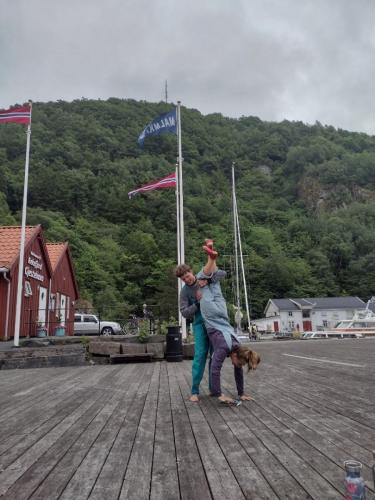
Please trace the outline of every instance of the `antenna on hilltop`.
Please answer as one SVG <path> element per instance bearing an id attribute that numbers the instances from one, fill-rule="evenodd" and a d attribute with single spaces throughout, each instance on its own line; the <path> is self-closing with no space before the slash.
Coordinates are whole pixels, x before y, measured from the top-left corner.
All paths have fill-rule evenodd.
<path id="1" fill-rule="evenodd" d="M 165 101 L 167 104 L 168 100 L 168 83 L 166 79 L 165 84 Z"/>

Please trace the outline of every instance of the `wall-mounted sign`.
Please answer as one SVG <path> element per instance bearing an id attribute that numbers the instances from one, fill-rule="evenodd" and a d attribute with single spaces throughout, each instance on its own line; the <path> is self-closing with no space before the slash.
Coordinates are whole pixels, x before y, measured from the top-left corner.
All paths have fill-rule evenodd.
<path id="1" fill-rule="evenodd" d="M 40 274 L 36 271 L 27 266 L 26 265 L 24 272 L 26 277 L 28 278 L 32 278 L 42 282 L 44 281 L 44 276 Z"/>
<path id="2" fill-rule="evenodd" d="M 25 297 L 28 297 L 32 295 L 32 290 L 31 285 L 29 281 L 25 281 L 24 286 L 24 293 Z"/>
<path id="3" fill-rule="evenodd" d="M 41 271 L 43 267 L 42 261 L 42 257 L 32 251 L 31 252 L 27 262 L 30 266 L 25 266 L 24 272 L 26 277 L 28 278 L 32 278 L 42 282 L 44 281 L 44 276 L 38 272 Z"/>

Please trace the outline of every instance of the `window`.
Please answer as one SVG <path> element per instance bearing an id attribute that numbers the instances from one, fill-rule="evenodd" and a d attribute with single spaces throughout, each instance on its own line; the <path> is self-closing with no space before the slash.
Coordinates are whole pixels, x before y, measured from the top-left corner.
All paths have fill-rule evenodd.
<path id="1" fill-rule="evenodd" d="M 289 316 L 293 316 L 293 312 L 289 311 L 288 314 Z"/>
<path id="2" fill-rule="evenodd" d="M 84 322 L 87 323 L 96 323 L 97 321 L 95 317 L 93 316 L 84 316 Z"/>
<path id="3" fill-rule="evenodd" d="M 310 310 L 303 310 L 302 313 L 302 317 L 305 318 L 310 318 Z"/>
<path id="4" fill-rule="evenodd" d="M 323 327 L 328 327 L 328 321 L 327 320 L 323 320 Z"/>
<path id="5" fill-rule="evenodd" d="M 80 323 L 81 321 L 81 316 L 79 315 L 75 315 L 74 320 L 75 323 Z"/>

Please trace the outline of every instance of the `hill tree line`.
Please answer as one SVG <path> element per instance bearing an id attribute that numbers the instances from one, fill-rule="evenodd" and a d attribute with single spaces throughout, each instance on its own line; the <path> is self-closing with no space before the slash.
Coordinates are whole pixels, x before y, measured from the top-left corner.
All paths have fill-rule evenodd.
<path id="1" fill-rule="evenodd" d="M 233 246 L 231 204 L 231 165 L 235 161 L 237 197 L 244 257 L 248 282 L 252 316 L 261 316 L 268 298 L 357 295 L 366 301 L 375 291 L 375 138 L 362 133 L 353 133 L 317 123 L 311 126 L 300 122 L 267 123 L 255 117 L 227 118 L 219 114 L 202 115 L 198 110 L 182 108 L 182 132 L 186 259 L 197 271 L 203 261 L 202 242 L 205 237 L 213 237 L 221 254 L 220 265 L 231 272 L 233 265 Z M 171 109 L 172 105 L 111 98 L 106 101 L 84 99 L 71 102 L 34 103 L 33 112 L 27 224 L 42 223 L 49 241 L 69 241 L 74 259 L 81 297 L 108 315 L 122 317 L 132 312 L 139 312 L 144 302 L 166 317 L 175 315 L 177 287 L 173 272 L 176 261 L 176 202 L 174 190 L 159 190 L 129 199 L 127 193 L 134 188 L 172 173 L 175 167 L 177 151 L 175 135 L 146 138 L 144 149 L 138 147 L 137 138 L 144 126 L 158 115 Z M 20 224 L 21 215 L 26 137 L 24 127 L 14 124 L 5 124 L 0 127 L 0 225 Z M 228 300 L 233 301 L 231 284 L 229 279 L 224 289 Z"/>

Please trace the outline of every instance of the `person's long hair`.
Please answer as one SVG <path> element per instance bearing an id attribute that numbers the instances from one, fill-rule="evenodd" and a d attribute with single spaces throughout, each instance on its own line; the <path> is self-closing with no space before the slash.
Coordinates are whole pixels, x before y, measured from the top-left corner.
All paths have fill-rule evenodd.
<path id="1" fill-rule="evenodd" d="M 247 365 L 248 367 L 248 371 L 253 370 L 255 370 L 260 362 L 260 358 L 259 354 L 247 347 L 241 345 L 235 352 L 240 363 L 243 366 Z"/>

